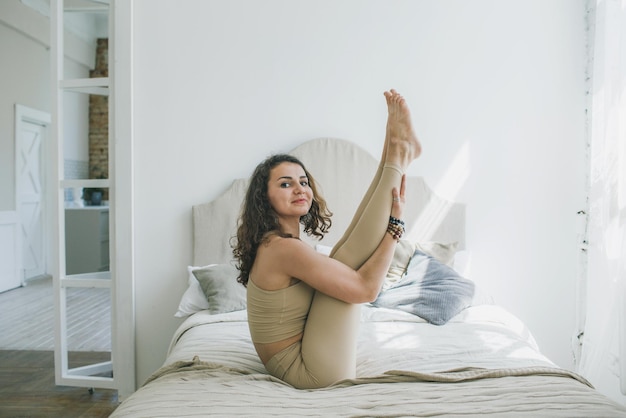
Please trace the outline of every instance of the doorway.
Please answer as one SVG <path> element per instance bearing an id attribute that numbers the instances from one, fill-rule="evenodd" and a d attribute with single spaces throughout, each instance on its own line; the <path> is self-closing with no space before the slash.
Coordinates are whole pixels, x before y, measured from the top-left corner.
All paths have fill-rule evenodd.
<path id="1" fill-rule="evenodd" d="M 45 225 L 46 213 L 44 150 L 46 143 L 46 130 L 51 121 L 50 114 L 20 105 L 15 105 L 15 128 L 16 174 L 15 178 L 16 206 L 20 223 L 19 237 L 21 244 L 22 267 L 21 272 L 21 283 L 46 275 L 46 229 Z"/>

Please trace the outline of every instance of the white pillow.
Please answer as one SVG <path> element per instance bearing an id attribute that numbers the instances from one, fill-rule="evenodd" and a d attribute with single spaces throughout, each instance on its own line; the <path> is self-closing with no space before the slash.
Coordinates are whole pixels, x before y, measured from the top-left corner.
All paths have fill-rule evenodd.
<path id="1" fill-rule="evenodd" d="M 329 256 L 331 252 L 333 247 L 320 244 L 316 244 L 315 247 L 316 252 Z"/>
<path id="2" fill-rule="evenodd" d="M 199 282 L 194 275 L 192 271 L 199 269 L 216 265 L 214 264 L 204 266 L 187 266 L 188 274 L 188 286 L 181 299 L 177 311 L 174 316 L 182 318 L 189 316 L 199 311 L 209 309 L 209 303 L 201 287 Z"/>

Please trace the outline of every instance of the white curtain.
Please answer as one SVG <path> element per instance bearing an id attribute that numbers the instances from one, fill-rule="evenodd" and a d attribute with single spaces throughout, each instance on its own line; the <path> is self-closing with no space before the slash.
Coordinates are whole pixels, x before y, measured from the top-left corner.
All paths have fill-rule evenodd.
<path id="1" fill-rule="evenodd" d="M 585 293 L 584 322 L 581 357 L 578 371 L 597 386 L 614 385 L 615 393 L 619 393 L 620 385 L 617 374 L 622 363 L 621 392 L 626 394 L 626 275 L 626 0 L 592 0 L 590 4 L 590 50 L 592 54 L 589 128 L 590 140 L 590 157 L 587 268 L 587 277 Z"/>

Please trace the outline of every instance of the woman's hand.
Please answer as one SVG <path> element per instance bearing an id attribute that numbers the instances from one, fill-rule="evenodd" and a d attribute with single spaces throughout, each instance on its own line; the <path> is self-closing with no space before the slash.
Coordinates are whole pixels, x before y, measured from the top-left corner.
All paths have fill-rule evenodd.
<path id="1" fill-rule="evenodd" d="M 402 215 L 405 203 L 405 193 L 406 179 L 406 175 L 403 175 L 401 181 L 400 190 L 394 187 L 392 191 L 392 201 L 391 216 L 402 220 Z"/>

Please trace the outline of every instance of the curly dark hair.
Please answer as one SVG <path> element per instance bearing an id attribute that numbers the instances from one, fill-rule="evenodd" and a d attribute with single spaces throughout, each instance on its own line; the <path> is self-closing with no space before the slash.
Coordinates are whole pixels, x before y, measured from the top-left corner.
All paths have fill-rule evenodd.
<path id="1" fill-rule="evenodd" d="M 268 184 L 271 170 L 280 164 L 285 162 L 299 164 L 304 170 L 313 193 L 312 205 L 308 213 L 300 218 L 300 222 L 304 227 L 304 232 L 310 236 L 314 236 L 321 240 L 332 224 L 331 219 L 332 213 L 328 210 L 326 202 L 318 192 L 315 181 L 299 159 L 287 154 L 278 154 L 269 157 L 258 165 L 253 173 L 248 187 L 239 218 L 236 238 L 236 242 L 233 246 L 233 254 L 237 262 L 237 267 L 239 274 L 237 281 L 247 287 L 249 275 L 255 259 L 259 245 L 269 239 L 270 232 L 282 237 L 292 237 L 292 235 L 283 233 L 280 228 L 278 216 L 270 204 L 268 196 Z"/>

